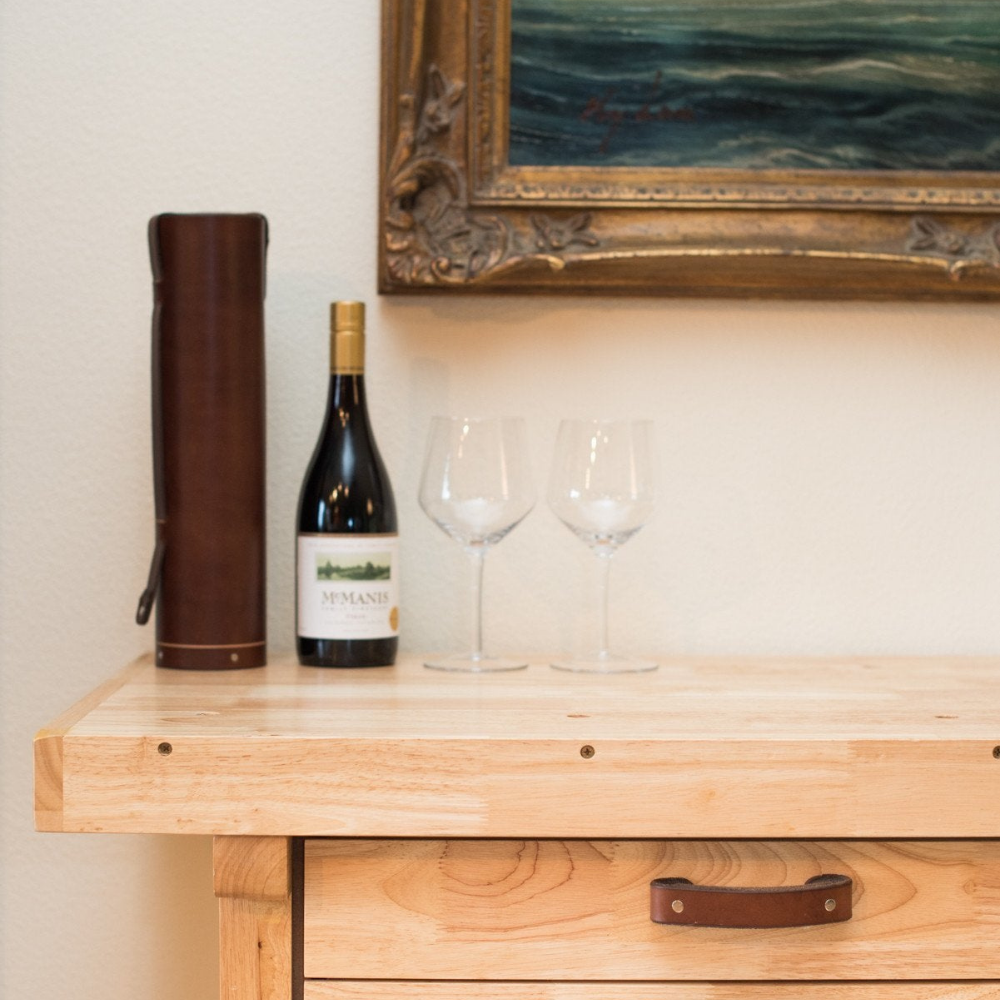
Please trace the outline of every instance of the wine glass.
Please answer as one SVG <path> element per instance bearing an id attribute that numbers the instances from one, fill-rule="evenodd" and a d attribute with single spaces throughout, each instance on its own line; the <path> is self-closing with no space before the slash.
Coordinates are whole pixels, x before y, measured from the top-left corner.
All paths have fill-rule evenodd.
<path id="1" fill-rule="evenodd" d="M 577 672 L 602 673 L 642 672 L 657 669 L 657 663 L 614 654 L 609 650 L 608 629 L 608 593 L 610 562 L 616 551 L 644 525 L 652 514 L 655 496 L 653 477 L 652 424 L 645 420 L 563 420 L 559 427 L 547 496 L 550 508 L 597 556 L 600 576 L 599 647 L 593 656 L 553 662 L 553 668 Z"/>
<path id="2" fill-rule="evenodd" d="M 523 669 L 527 662 L 488 656 L 483 651 L 482 608 L 483 565 L 487 550 L 500 541 L 525 517 L 534 505 L 535 494 L 528 462 L 525 425 L 521 418 L 474 419 L 437 417 L 432 420 L 419 491 L 419 505 L 440 528 L 463 546 L 472 564 L 473 632 L 471 652 L 425 662 L 425 666 L 435 669 L 469 672 L 487 672 Z"/>

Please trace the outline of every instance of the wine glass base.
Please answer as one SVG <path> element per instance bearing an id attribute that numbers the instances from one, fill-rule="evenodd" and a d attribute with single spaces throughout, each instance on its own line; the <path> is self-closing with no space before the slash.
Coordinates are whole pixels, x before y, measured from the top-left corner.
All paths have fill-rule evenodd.
<path id="1" fill-rule="evenodd" d="M 470 654 L 459 654 L 433 660 L 425 661 L 424 666 L 430 669 L 453 672 L 476 673 L 489 673 L 521 670 L 527 668 L 527 661 L 488 656 L 477 656 Z"/>
<path id="2" fill-rule="evenodd" d="M 556 661 L 549 664 L 553 669 L 576 673 L 611 674 L 650 672 L 658 669 L 658 664 L 652 661 L 611 655 L 589 658 L 571 659 Z"/>

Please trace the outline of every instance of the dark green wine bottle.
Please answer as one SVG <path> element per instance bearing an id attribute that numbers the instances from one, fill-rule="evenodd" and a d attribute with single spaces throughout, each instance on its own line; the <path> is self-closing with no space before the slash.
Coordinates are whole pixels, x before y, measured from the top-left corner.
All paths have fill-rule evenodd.
<path id="1" fill-rule="evenodd" d="M 398 528 L 392 488 L 372 432 L 366 405 L 364 378 L 364 304 L 359 302 L 334 302 L 331 307 L 331 370 L 328 401 L 322 430 L 302 484 L 298 507 L 297 576 L 297 651 L 300 664 L 350 668 L 392 665 L 398 649 Z"/>

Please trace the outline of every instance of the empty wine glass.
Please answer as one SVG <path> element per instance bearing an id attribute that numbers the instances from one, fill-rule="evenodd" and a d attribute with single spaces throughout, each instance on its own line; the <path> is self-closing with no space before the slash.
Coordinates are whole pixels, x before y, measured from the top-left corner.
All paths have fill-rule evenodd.
<path id="1" fill-rule="evenodd" d="M 653 477 L 652 424 L 645 420 L 563 420 L 559 427 L 547 496 L 551 509 L 597 556 L 600 571 L 599 648 L 593 656 L 558 661 L 551 664 L 554 668 L 576 672 L 615 673 L 656 670 L 657 663 L 614 654 L 609 650 L 608 627 L 608 591 L 610 563 L 615 552 L 644 525 L 652 514 L 655 496 Z"/>
<path id="2" fill-rule="evenodd" d="M 428 516 L 446 533 L 463 546 L 472 563 L 473 632 L 471 652 L 428 661 L 425 666 L 436 669 L 470 672 L 489 672 L 526 668 L 527 662 L 485 655 L 483 648 L 482 609 L 483 564 L 487 550 L 505 537 L 531 510 L 536 499 L 528 462 L 525 425 L 521 418 L 470 419 L 437 417 L 432 420 L 419 491 L 419 504 Z"/>

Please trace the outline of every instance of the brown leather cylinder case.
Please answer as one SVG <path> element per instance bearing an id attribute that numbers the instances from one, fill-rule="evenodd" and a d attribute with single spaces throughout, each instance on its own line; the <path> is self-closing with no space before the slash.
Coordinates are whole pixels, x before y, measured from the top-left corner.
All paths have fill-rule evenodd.
<path id="1" fill-rule="evenodd" d="M 156 659 L 160 666 L 189 669 L 221 669 L 260 666 L 266 662 L 265 533 L 265 439 L 264 310 L 267 221 L 259 214 L 163 214 L 150 219 L 149 240 L 154 283 L 153 347 L 153 424 L 157 541 L 148 589 L 140 601 L 139 621 L 157 600 Z"/>

